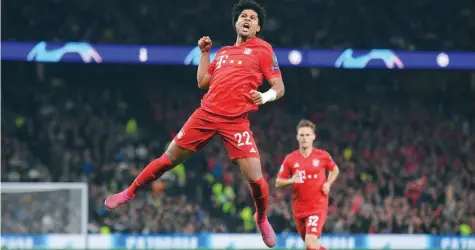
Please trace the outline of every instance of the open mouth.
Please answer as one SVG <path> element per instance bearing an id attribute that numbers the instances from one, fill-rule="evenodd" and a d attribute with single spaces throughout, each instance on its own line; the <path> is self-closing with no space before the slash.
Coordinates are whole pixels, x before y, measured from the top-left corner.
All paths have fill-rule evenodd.
<path id="1" fill-rule="evenodd" d="M 249 31 L 251 26 L 250 23 L 244 23 L 242 27 L 245 32 Z"/>

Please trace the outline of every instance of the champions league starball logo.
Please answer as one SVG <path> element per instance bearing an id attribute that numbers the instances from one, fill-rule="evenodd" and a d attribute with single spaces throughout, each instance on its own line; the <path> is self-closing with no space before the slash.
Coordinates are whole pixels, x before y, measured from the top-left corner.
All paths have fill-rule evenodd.
<path id="1" fill-rule="evenodd" d="M 202 53 L 199 47 L 197 46 L 196 46 L 189 52 L 184 61 L 184 64 L 187 65 L 193 65 L 198 66 L 200 61 L 200 58 Z M 210 55 L 210 61 L 214 60 L 214 59 L 216 56 L 217 51 L 215 52 L 211 52 Z"/>
<path id="2" fill-rule="evenodd" d="M 347 49 L 340 55 L 334 64 L 335 68 L 350 68 L 361 69 L 366 67 L 371 61 L 378 60 L 382 60 L 387 68 L 391 69 L 396 67 L 401 69 L 404 68 L 404 65 L 400 58 L 392 51 L 387 49 L 371 49 L 368 53 L 358 56 L 354 56 L 354 51 L 351 49 Z"/>
<path id="3" fill-rule="evenodd" d="M 33 49 L 28 53 L 27 58 L 28 61 L 47 62 L 59 62 L 67 54 L 71 53 L 75 53 L 79 55 L 85 63 L 94 62 L 98 63 L 102 62 L 102 58 L 98 52 L 88 43 L 82 42 L 72 42 L 66 43 L 60 47 L 55 49 L 48 49 L 46 48 L 48 44 L 43 41 L 35 45 Z"/>

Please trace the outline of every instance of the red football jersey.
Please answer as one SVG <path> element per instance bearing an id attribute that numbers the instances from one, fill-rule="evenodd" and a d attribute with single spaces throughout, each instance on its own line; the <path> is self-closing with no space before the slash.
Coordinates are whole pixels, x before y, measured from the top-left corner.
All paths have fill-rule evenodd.
<path id="1" fill-rule="evenodd" d="M 259 38 L 253 38 L 240 45 L 227 46 L 220 49 L 217 53 L 215 58 L 209 65 L 207 70 L 211 77 L 209 90 L 204 96 L 201 102 L 201 107 L 205 110 L 212 113 L 230 117 L 235 117 L 258 109 L 258 105 L 254 104 L 251 99 L 251 90 L 257 90 L 259 86 L 263 83 L 264 78 L 268 80 L 280 76 L 281 74 L 276 57 L 270 44 Z"/>
<path id="2" fill-rule="evenodd" d="M 293 205 L 294 214 L 296 218 L 303 218 L 315 214 L 316 212 L 328 209 L 328 195 L 323 194 L 322 187 L 326 180 L 326 169 L 331 171 L 336 165 L 328 152 L 314 148 L 309 156 L 307 157 L 302 156 L 299 150 L 296 150 L 286 156 L 277 177 L 285 179 L 291 178 L 296 172 L 299 172 L 301 183 L 295 183 L 292 185 Z"/>

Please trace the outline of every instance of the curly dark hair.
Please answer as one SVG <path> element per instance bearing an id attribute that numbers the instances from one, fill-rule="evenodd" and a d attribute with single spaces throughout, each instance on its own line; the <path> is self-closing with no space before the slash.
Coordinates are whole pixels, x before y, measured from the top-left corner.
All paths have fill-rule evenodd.
<path id="1" fill-rule="evenodd" d="M 253 0 L 241 0 L 233 6 L 232 11 L 232 18 L 233 28 L 236 23 L 242 11 L 249 9 L 254 11 L 257 13 L 258 17 L 259 26 L 261 27 L 261 31 L 264 27 L 266 16 L 266 12 L 265 10 L 260 4 Z"/>

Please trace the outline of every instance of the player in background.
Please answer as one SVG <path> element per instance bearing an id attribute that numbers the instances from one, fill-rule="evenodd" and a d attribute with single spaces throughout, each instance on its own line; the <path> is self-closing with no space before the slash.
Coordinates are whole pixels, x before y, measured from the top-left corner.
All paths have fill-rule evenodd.
<path id="1" fill-rule="evenodd" d="M 266 14 L 264 9 L 257 3 L 251 0 L 241 0 L 232 8 L 232 22 L 237 35 L 236 44 L 221 48 L 217 53 L 215 58 L 210 64 L 210 49 L 212 45 L 211 39 L 205 36 L 197 42 L 202 52 L 197 73 L 198 88 L 209 89 L 202 99 L 200 107 L 193 113 L 162 156 L 149 163 L 130 186 L 126 190 L 108 197 L 105 202 L 106 209 L 114 209 L 134 199 L 137 191 L 159 178 L 165 173 L 188 158 L 192 153 L 203 148 L 212 137 L 217 134 L 222 138 L 231 160 L 239 166 L 243 175 L 247 179 L 256 210 L 254 217 L 265 244 L 269 247 L 275 246 L 276 237 L 273 229 L 267 219 L 266 213 L 268 205 L 268 185 L 262 174 L 260 156 L 254 140 L 247 114 L 251 111 L 256 111 L 260 105 L 279 99 L 284 93 L 284 85 L 276 57 L 270 44 L 256 37 L 263 28 Z M 265 78 L 271 87 L 267 92 L 261 93 L 257 91 Z"/>
<path id="2" fill-rule="evenodd" d="M 278 174 L 276 185 L 278 189 L 291 186 L 293 199 L 293 211 L 297 229 L 305 244 L 307 250 L 326 250 L 320 244 L 319 240 L 327 217 L 329 193 L 331 186 L 335 181 L 339 173 L 339 169 L 327 151 L 313 148 L 313 143 L 316 137 L 315 130 L 315 124 L 308 120 L 301 120 L 297 127 L 297 140 L 299 144 L 299 149 L 292 152 L 286 156 Z M 327 180 L 326 173 L 327 168 L 330 172 Z"/>

